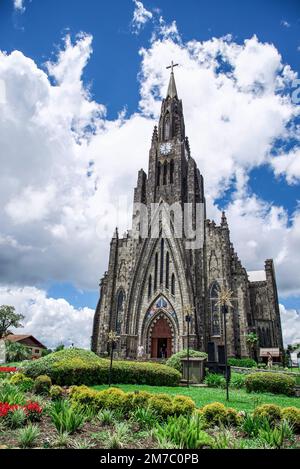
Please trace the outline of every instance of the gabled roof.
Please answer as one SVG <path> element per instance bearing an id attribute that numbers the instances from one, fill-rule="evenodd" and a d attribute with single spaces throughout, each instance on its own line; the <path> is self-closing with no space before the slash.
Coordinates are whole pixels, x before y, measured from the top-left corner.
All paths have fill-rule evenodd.
<path id="1" fill-rule="evenodd" d="M 47 347 L 45 346 L 40 342 L 32 335 L 28 334 L 10 334 L 5 337 L 5 340 L 7 340 L 11 342 L 19 342 L 26 341 L 26 339 L 33 342 L 36 346 L 42 348 L 46 349 Z"/>

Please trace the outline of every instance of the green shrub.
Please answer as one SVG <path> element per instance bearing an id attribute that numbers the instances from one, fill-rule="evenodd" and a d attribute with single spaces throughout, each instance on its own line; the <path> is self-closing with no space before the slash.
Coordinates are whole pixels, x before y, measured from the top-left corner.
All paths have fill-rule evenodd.
<path id="1" fill-rule="evenodd" d="M 5 341 L 6 351 L 6 359 L 8 363 L 19 362 L 25 360 L 30 359 L 31 355 L 31 349 L 27 347 L 20 343 L 16 342 Z"/>
<path id="2" fill-rule="evenodd" d="M 254 359 L 250 358 L 229 358 L 228 360 L 228 364 L 231 366 L 241 367 L 250 368 L 257 367 L 257 363 Z"/>
<path id="3" fill-rule="evenodd" d="M 77 408 L 73 408 L 69 402 L 65 400 L 61 400 L 54 403 L 50 412 L 51 419 L 57 430 L 61 434 L 66 432 L 70 434 L 74 433 L 76 430 L 80 429 L 86 420 L 85 415 L 83 410 Z"/>
<path id="4" fill-rule="evenodd" d="M 118 388 L 111 388 L 101 391 L 96 391 L 85 386 L 73 386 L 69 392 L 70 398 L 74 405 L 83 408 L 88 408 L 93 409 L 95 415 L 103 409 L 117 410 L 122 411 L 127 415 L 138 408 L 148 409 L 159 417 L 164 419 L 169 416 L 185 414 L 192 414 L 195 409 L 195 404 L 193 400 L 185 396 L 173 396 L 166 394 L 153 394 L 145 392 L 132 392 L 126 393 Z"/>
<path id="5" fill-rule="evenodd" d="M 292 407 L 287 407 L 282 409 L 281 414 L 282 419 L 286 420 L 287 421 L 293 426 L 294 430 L 296 433 L 300 433 L 300 409 L 295 407 L 290 406 Z"/>
<path id="6" fill-rule="evenodd" d="M 6 423 L 7 426 L 12 429 L 16 429 L 24 426 L 26 422 L 27 417 L 24 409 L 22 408 L 18 408 L 14 410 L 9 412 L 8 413 Z"/>
<path id="7" fill-rule="evenodd" d="M 225 424 L 227 415 L 226 408 L 223 404 L 216 402 L 217 403 L 212 403 L 205 406 L 201 409 L 204 420 L 209 426 L 218 426 L 221 424 Z"/>
<path id="8" fill-rule="evenodd" d="M 204 381 L 204 382 L 208 387 L 219 388 L 223 388 L 223 390 L 226 386 L 226 382 L 225 378 L 222 374 L 212 373 L 208 373 L 205 378 Z"/>
<path id="9" fill-rule="evenodd" d="M 187 351 L 186 349 L 174 354 L 166 361 L 166 365 L 171 367 L 182 373 L 182 364 L 181 359 L 187 357 Z M 189 356 L 192 357 L 199 357 L 206 358 L 206 360 L 208 356 L 207 353 L 191 349 L 189 351 Z"/>
<path id="10" fill-rule="evenodd" d="M 238 412 L 232 408 L 227 408 L 221 403 L 216 402 L 207 405 L 202 408 L 200 412 L 202 416 L 206 426 L 210 427 L 215 426 L 236 426 L 240 425 L 242 419 Z"/>
<path id="11" fill-rule="evenodd" d="M 25 392 L 30 391 L 33 389 L 34 383 L 33 379 L 30 378 L 26 376 L 22 373 L 20 372 L 16 372 L 18 373 L 14 373 L 9 379 L 9 383 L 16 385 L 19 389 Z"/>
<path id="12" fill-rule="evenodd" d="M 230 386 L 233 388 L 240 389 L 245 387 L 245 382 L 246 378 L 245 374 L 239 373 L 233 373 L 235 372 L 231 373 L 230 382 Z"/>
<path id="13" fill-rule="evenodd" d="M 273 428 L 264 429 L 264 428 L 260 429 L 258 435 L 259 439 L 263 441 L 271 448 L 280 449 L 283 447 L 285 440 L 290 440 L 293 436 L 293 430 L 290 424 L 286 421 L 282 421 L 277 425 Z"/>
<path id="14" fill-rule="evenodd" d="M 260 430 L 263 429 L 261 428 L 266 429 L 270 428 L 270 425 L 268 420 L 265 416 L 255 415 L 247 415 L 242 423 L 242 429 L 246 434 L 248 436 L 252 438 L 257 438 Z"/>
<path id="15" fill-rule="evenodd" d="M 232 408 L 227 408 L 226 411 L 226 425 L 236 427 L 240 425 L 242 421 L 242 418 L 236 409 Z"/>
<path id="16" fill-rule="evenodd" d="M 203 432 L 201 419 L 198 414 L 191 417 L 185 417 L 183 415 L 175 417 L 169 417 L 167 423 L 163 425 L 158 425 L 154 433 L 160 444 L 166 440 L 173 443 L 178 447 L 184 449 L 199 449 L 204 447 L 211 448 L 213 445 L 213 438 L 204 431 Z"/>
<path id="17" fill-rule="evenodd" d="M 195 408 L 195 404 L 193 400 L 191 398 L 184 396 L 183 396 L 178 395 L 173 398 L 173 411 L 174 415 L 190 415 L 194 412 Z"/>
<path id="18" fill-rule="evenodd" d="M 63 385 L 82 385 L 105 384 L 108 382 L 109 368 L 109 360 L 100 358 L 92 352 L 78 349 L 67 349 L 56 352 L 24 365 L 23 369 L 25 374 L 30 377 L 35 378 L 40 375 L 45 374 L 49 376 L 54 384 Z M 113 364 L 112 375 L 112 383 L 133 384 L 140 384 L 172 386 L 178 386 L 181 377 L 180 373 L 172 368 L 158 363 L 144 362 L 136 362 L 115 360 Z"/>
<path id="19" fill-rule="evenodd" d="M 115 411 L 113 411 L 109 409 L 104 409 L 98 413 L 97 418 L 103 426 L 104 425 L 111 425 L 115 422 L 116 418 Z"/>
<path id="20" fill-rule="evenodd" d="M 276 394 L 284 394 L 289 396 L 294 394 L 295 381 L 292 377 L 278 373 L 264 372 L 259 372 L 250 374 L 246 377 L 245 384 L 247 392 L 268 392 Z"/>
<path id="21" fill-rule="evenodd" d="M 62 399 L 64 395 L 64 389 L 60 386 L 56 385 L 52 385 L 50 388 L 50 389 L 49 393 L 52 400 Z"/>
<path id="22" fill-rule="evenodd" d="M 272 404 L 263 404 L 265 405 L 258 406 L 254 411 L 254 417 L 259 417 L 266 418 L 269 422 L 269 423 L 273 425 L 280 421 L 281 417 L 281 409 L 278 405 Z"/>
<path id="23" fill-rule="evenodd" d="M 12 384 L 8 382 L 4 382 L 0 383 L 0 402 L 4 402 L 9 404 L 12 405 L 16 404 L 19 405 L 24 405 L 26 401 L 25 395 L 19 388 Z"/>
<path id="24" fill-rule="evenodd" d="M 139 407 L 136 410 L 131 413 L 131 418 L 133 422 L 134 423 L 138 423 L 140 427 L 146 429 L 150 429 L 154 427 L 156 425 L 157 421 L 157 413 L 147 408 Z"/>
<path id="25" fill-rule="evenodd" d="M 49 376 L 45 375 L 41 375 L 37 377 L 34 382 L 33 390 L 36 394 L 47 395 L 49 394 L 52 383 L 51 379 Z"/>
<path id="26" fill-rule="evenodd" d="M 34 446 L 34 443 L 38 436 L 39 436 L 40 432 L 37 426 L 33 424 L 29 424 L 24 428 L 19 431 L 19 446 L 22 448 L 29 448 Z"/>

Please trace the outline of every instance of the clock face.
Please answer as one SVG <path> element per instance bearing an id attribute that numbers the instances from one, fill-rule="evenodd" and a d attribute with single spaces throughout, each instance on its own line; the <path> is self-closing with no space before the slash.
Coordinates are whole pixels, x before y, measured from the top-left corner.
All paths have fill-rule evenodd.
<path id="1" fill-rule="evenodd" d="M 166 155 L 170 153 L 172 149 L 172 144 L 169 142 L 165 142 L 167 143 L 162 143 L 160 146 L 160 153 L 164 155 Z"/>

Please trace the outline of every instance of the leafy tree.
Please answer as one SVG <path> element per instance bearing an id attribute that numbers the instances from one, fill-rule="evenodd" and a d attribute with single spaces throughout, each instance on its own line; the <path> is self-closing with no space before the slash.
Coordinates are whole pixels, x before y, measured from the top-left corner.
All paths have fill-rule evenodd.
<path id="1" fill-rule="evenodd" d="M 65 345 L 61 343 L 61 344 L 58 345 L 54 350 L 54 352 L 57 352 L 62 350 L 66 347 L 63 346 Z"/>
<path id="2" fill-rule="evenodd" d="M 27 347 L 22 344 L 15 342 L 6 341 L 6 361 L 9 362 L 16 362 L 26 360 L 31 358 L 31 350 Z"/>
<path id="3" fill-rule="evenodd" d="M 251 356 L 255 356 L 254 357 L 257 362 L 257 358 L 256 349 L 258 341 L 258 337 L 256 333 L 252 332 L 251 332 L 246 335 L 246 341 L 248 345 L 250 350 Z"/>
<path id="4" fill-rule="evenodd" d="M 19 322 L 25 317 L 21 314 L 16 313 L 15 309 L 13 306 L 3 305 L 1 306 L 0 307 L 0 339 L 2 338 L 9 333 L 9 328 L 12 327 L 18 328 L 24 326 Z"/>

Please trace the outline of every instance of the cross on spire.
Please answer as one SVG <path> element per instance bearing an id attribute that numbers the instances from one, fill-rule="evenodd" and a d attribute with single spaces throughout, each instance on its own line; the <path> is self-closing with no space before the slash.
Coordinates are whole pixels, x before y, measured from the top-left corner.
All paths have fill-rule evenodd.
<path id="1" fill-rule="evenodd" d="M 180 65 L 178 63 L 176 64 L 173 63 L 173 59 L 171 62 L 171 65 L 166 67 L 166 69 L 171 69 L 171 73 L 173 73 L 173 68 Z"/>

